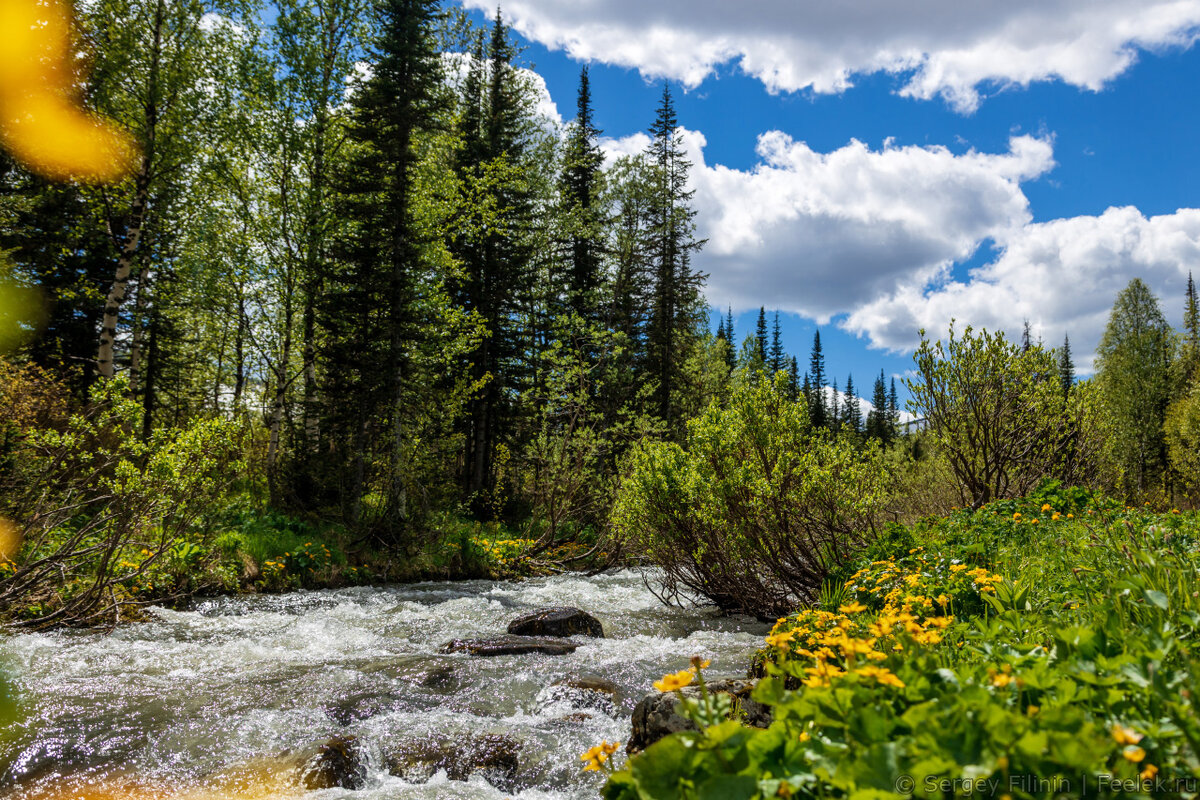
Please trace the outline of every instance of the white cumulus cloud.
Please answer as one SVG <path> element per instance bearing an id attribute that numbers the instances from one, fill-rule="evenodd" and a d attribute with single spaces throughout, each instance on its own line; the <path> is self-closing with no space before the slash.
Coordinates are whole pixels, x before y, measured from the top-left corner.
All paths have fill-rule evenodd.
<path id="1" fill-rule="evenodd" d="M 778 131 L 764 133 L 758 140 L 759 165 L 744 171 L 705 162 L 703 134 L 684 130 L 680 132 L 693 164 L 691 176 L 699 235 L 709 241 L 695 263 L 709 275 L 707 294 L 714 305 L 744 308 L 764 305 L 797 313 L 822 322 L 913 283 L 935 280 L 956 262 L 969 258 L 981 242 L 1027 224 L 1032 217 L 1020 183 L 1043 174 L 1054 166 L 1051 141 L 1023 135 L 1010 140 L 1009 152 L 955 154 L 943 147 L 885 146 L 875 150 L 856 140 L 830 153 L 820 153 Z M 640 137 L 609 146 L 612 153 L 645 147 Z"/>
<path id="2" fill-rule="evenodd" d="M 1110 208 L 1099 216 L 1081 216 L 1025 225 L 998 237 L 1000 255 L 991 263 L 972 271 L 967 280 L 930 285 L 918 280 L 857 307 L 842 324 L 847 330 L 866 335 L 874 345 L 904 352 L 915 345 L 917 329 L 925 328 L 931 337 L 944 336 L 950 320 L 957 318 L 960 330 L 966 324 L 1019 336 L 1024 320 L 1029 320 L 1033 334 L 1050 346 L 1058 346 L 1069 334 L 1078 370 L 1084 374 L 1092 372 L 1094 348 L 1098 345 L 1117 293 L 1138 276 L 1155 292 L 1168 319 L 1179 324 L 1188 271 L 1200 264 L 1200 209 L 1181 209 L 1173 213 L 1148 218 L 1134 207 Z"/>
<path id="3" fill-rule="evenodd" d="M 725 0 L 508 0 L 502 10 L 521 35 L 576 58 L 635 68 L 648 78 L 667 77 L 694 88 L 722 64 L 734 62 L 773 92 L 809 89 L 822 94 L 845 91 L 857 75 L 884 72 L 902 75 L 901 94 L 923 99 L 941 96 L 959 110 L 967 113 L 978 106 L 980 86 L 1027 85 L 1033 81 L 1058 80 L 1094 91 L 1129 67 L 1140 50 L 1191 46 L 1200 28 L 1200 0 L 1008 0 L 999 3 L 938 0 L 904 3 L 893 0 L 756 0 L 747 4 Z M 461 0 L 464 6 L 492 13 L 496 5 L 488 0 Z"/>

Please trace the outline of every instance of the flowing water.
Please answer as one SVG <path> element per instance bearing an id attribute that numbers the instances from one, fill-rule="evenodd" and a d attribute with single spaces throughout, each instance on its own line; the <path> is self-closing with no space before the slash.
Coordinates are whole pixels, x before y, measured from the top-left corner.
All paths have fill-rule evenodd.
<path id="1" fill-rule="evenodd" d="M 571 575 L 514 582 L 475 581 L 335 590 L 204 601 L 191 611 L 153 610 L 154 621 L 122 627 L 110 635 L 74 633 L 24 634 L 0 640 L 0 658 L 15 677 L 25 704 L 25 719 L 0 742 L 0 796 L 100 798 L 299 796 L 315 800 L 407 798 L 581 798 L 594 796 L 602 777 L 580 771 L 579 753 L 600 742 L 628 739 L 632 708 L 663 673 L 683 669 L 694 654 L 711 660 L 710 675 L 742 675 L 766 627 L 749 619 L 723 617 L 708 609 L 679 609 L 662 606 L 635 571 L 591 577 Z M 607 639 L 585 639 L 572 655 L 471 656 L 438 654 L 439 646 L 451 639 L 502 634 L 508 621 L 526 611 L 553 605 L 577 606 L 601 620 Z M 284 751 L 299 752 L 337 736 L 353 736 L 367 766 L 361 788 L 305 790 L 283 778 Z M 449 779 L 446 769 L 388 772 L 397 751 L 475 741 L 487 736 L 517 748 L 516 771 L 475 771 L 466 781 Z M 620 688 L 613 703 L 600 694 L 563 689 L 558 681 L 590 676 L 606 679 Z"/>

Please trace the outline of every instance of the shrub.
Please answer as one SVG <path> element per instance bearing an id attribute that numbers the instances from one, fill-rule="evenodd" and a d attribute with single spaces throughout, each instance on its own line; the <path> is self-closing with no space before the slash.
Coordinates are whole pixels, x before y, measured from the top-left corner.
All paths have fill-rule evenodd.
<path id="1" fill-rule="evenodd" d="M 871 445 L 860 447 L 811 425 L 804 405 L 786 398 L 784 375 L 773 382 L 761 376 L 736 388 L 727 406 L 713 405 L 687 425 L 686 450 L 673 443 L 647 442 L 634 450 L 616 501 L 612 519 L 614 532 L 633 555 L 645 557 L 664 568 L 664 598 L 678 600 L 684 591 L 708 598 L 725 610 L 774 617 L 817 595 L 828 574 L 852 556 L 874 534 L 889 480 L 879 450 Z"/>
<path id="2" fill-rule="evenodd" d="M 6 511 L 21 529 L 25 543 L 9 571 L 0 577 L 0 609 L 15 610 L 29 626 L 114 623 L 124 607 L 168 598 L 182 589 L 177 579 L 206 556 L 196 523 L 204 510 L 222 496 L 234 466 L 237 432 L 230 423 L 217 419 L 196 419 L 183 429 L 160 429 L 148 440 L 137 436 L 142 408 L 127 397 L 123 380 L 97 383 L 87 404 L 67 418 L 61 429 L 32 429 L 20 431 L 0 494 Z"/>
<path id="3" fill-rule="evenodd" d="M 975 332 L 968 326 L 960 338 L 951 326 L 947 342 L 931 343 L 921 331 L 922 341 L 914 356 L 918 377 L 905 381 L 912 395 L 909 408 L 927 421 L 935 446 L 946 459 L 958 483 L 961 504 L 977 508 L 994 499 L 1021 496 L 1047 477 L 1060 477 L 1073 483 L 1091 477 L 1099 445 L 1097 407 L 1089 386 L 1077 387 L 1064 396 L 1053 355 L 1036 345 L 1025 350 L 1006 340 L 1004 333 Z"/>

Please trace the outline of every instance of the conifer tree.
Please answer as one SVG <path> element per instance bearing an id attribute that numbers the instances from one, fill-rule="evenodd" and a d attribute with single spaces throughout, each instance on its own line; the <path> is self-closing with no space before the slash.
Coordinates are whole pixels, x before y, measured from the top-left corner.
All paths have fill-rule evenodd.
<path id="1" fill-rule="evenodd" d="M 847 378 L 844 407 L 842 417 L 843 425 L 848 427 L 856 433 L 862 432 L 863 423 L 861 410 L 851 374 Z"/>
<path id="2" fill-rule="evenodd" d="M 893 377 L 890 383 L 887 406 L 887 417 L 889 433 L 889 438 L 895 438 L 899 431 L 899 406 L 895 378 Z"/>
<path id="3" fill-rule="evenodd" d="M 815 333 L 810 358 L 810 366 L 808 374 L 811 390 L 807 395 L 809 396 L 810 418 L 814 427 L 825 427 L 830 423 L 828 409 L 825 397 L 825 385 L 826 381 L 825 364 L 821 343 L 819 329 Z"/>
<path id="4" fill-rule="evenodd" d="M 684 155 L 673 99 L 666 84 L 654 123 L 650 128 L 651 142 L 645 154 L 651 173 L 652 190 L 646 209 L 647 248 L 653 283 L 650 316 L 647 326 L 647 372 L 655 382 L 654 397 L 657 413 L 674 436 L 681 433 L 682 420 L 677 412 L 679 404 L 678 394 L 682 368 L 693 348 L 697 319 L 702 310 L 701 288 L 706 276 L 691 269 L 691 258 L 704 244 L 694 236 L 696 211 L 690 205 L 694 192 L 687 189 L 688 172 L 691 165 Z"/>
<path id="5" fill-rule="evenodd" d="M 1021 340 L 1021 352 L 1024 353 L 1029 351 L 1032 346 L 1032 338 L 1030 321 L 1026 318 L 1024 321 Z"/>
<path id="6" fill-rule="evenodd" d="M 481 34 L 463 90 L 459 133 L 462 139 L 456 169 L 469 194 L 482 195 L 485 201 L 471 200 L 464 204 L 466 214 L 489 214 L 461 227 L 472 232 L 456 239 L 454 249 L 464 268 L 455 296 L 463 310 L 475 313 L 486 332 L 467 360 L 468 377 L 479 388 L 470 400 L 464 432 L 463 488 L 478 512 L 482 511 L 495 482 L 495 454 L 515 411 L 513 404 L 532 346 L 520 320 L 529 313 L 522 306 L 522 292 L 528 292 L 535 282 L 531 273 L 530 231 L 533 221 L 533 190 L 525 175 L 528 169 L 529 104 L 526 87 L 512 63 L 515 52 L 501 14 L 497 12 L 485 52 Z"/>
<path id="7" fill-rule="evenodd" d="M 731 307 L 729 307 L 725 319 L 724 323 L 726 334 L 726 338 L 729 345 L 726 351 L 726 364 L 731 371 L 736 367 L 737 355 L 735 345 L 736 340 L 734 326 L 734 321 Z"/>
<path id="8" fill-rule="evenodd" d="M 1069 338 L 1069 335 L 1065 335 L 1063 346 L 1059 353 L 1058 366 L 1059 377 L 1064 397 L 1068 395 L 1073 384 L 1074 384 L 1075 374 Z"/>
<path id="9" fill-rule="evenodd" d="M 604 223 L 599 196 L 604 156 L 598 143 L 602 131 L 595 126 L 587 65 L 580 72 L 576 117 L 570 126 L 565 147 L 565 163 L 560 182 L 560 191 L 569 233 L 567 251 L 568 271 L 566 283 L 567 309 L 589 322 L 598 319 L 598 295 L 601 279 L 602 238 Z"/>
<path id="10" fill-rule="evenodd" d="M 1181 380 L 1181 390 L 1186 392 L 1200 377 L 1200 301 L 1198 301 L 1196 285 L 1189 271 L 1186 292 L 1179 362 L 1179 369 Z"/>
<path id="11" fill-rule="evenodd" d="M 827 403 L 828 425 L 833 430 L 838 430 L 841 426 L 844 420 L 843 416 L 844 410 L 843 399 L 839 390 L 837 379 L 834 379 L 830 388 L 830 395 Z"/>
<path id="12" fill-rule="evenodd" d="M 774 315 L 768 361 L 771 373 L 774 374 L 781 370 L 785 369 L 787 360 L 782 343 L 782 337 L 778 310 Z"/>
<path id="13" fill-rule="evenodd" d="M 889 421 L 888 410 L 888 396 L 883 369 L 874 383 L 871 403 L 873 407 L 868 416 L 866 427 L 866 431 L 869 436 L 878 440 L 885 446 L 890 444 L 892 438 Z"/>
<path id="14" fill-rule="evenodd" d="M 801 398 L 801 389 L 800 378 L 798 370 L 798 362 L 796 357 L 792 356 L 789 360 L 788 371 L 788 381 L 789 399 L 795 402 Z"/>
<path id="15" fill-rule="evenodd" d="M 756 355 L 763 364 L 769 366 L 770 362 L 768 358 L 768 331 L 765 311 L 765 307 L 760 307 L 756 328 L 755 341 Z"/>
<path id="16" fill-rule="evenodd" d="M 440 93 L 441 62 L 434 43 L 433 27 L 440 10 L 436 0 L 380 0 L 376 9 L 380 34 L 374 48 L 371 77 L 354 93 L 350 136 L 357 146 L 343 182 L 344 212 L 356 224 L 341 244 L 344 267 L 325 301 L 330 334 L 326 356 L 336 387 L 328 393 L 331 398 L 355 398 L 340 428 L 340 452 L 349 455 L 351 463 L 343 503 L 352 522 L 360 522 L 361 498 L 371 477 L 365 474 L 376 442 L 386 442 L 386 506 L 378 535 L 394 537 L 409 514 L 404 471 L 408 418 L 405 399 L 412 376 L 411 355 L 414 341 L 421 336 L 419 298 L 423 272 L 421 261 L 422 234 L 413 214 L 413 172 L 416 162 L 415 137 L 429 123 Z M 377 433 L 370 429 L 381 420 L 385 421 Z"/>

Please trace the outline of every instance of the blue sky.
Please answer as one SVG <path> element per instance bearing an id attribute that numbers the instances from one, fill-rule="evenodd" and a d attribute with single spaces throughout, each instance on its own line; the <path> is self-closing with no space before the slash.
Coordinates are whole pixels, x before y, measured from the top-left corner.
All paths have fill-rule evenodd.
<path id="1" fill-rule="evenodd" d="M 897 376 L 908 369 L 918 327 L 943 334 L 949 319 L 1018 335 L 1025 318 L 1050 345 L 1070 334 L 1080 372 L 1087 373 L 1115 293 L 1136 276 L 1157 291 L 1167 317 L 1178 325 L 1188 269 L 1200 273 L 1200 106 L 1190 92 L 1200 83 L 1200 0 L 1019 0 L 985 5 L 933 0 L 904 9 L 890 0 L 756 0 L 658 0 L 511 0 L 504 11 L 563 118 L 573 114 L 580 65 L 589 63 L 598 123 L 615 153 L 639 149 L 667 78 L 676 89 L 679 118 L 692 154 L 698 225 L 711 242 L 697 263 L 710 274 L 708 298 L 717 309 L 733 306 L 740 336 L 752 330 L 759 305 L 781 311 L 786 347 L 804 363 L 818 323 L 832 376 L 867 388 L 880 369 Z M 484 21 L 495 8 L 492 0 L 458 0 Z"/>

